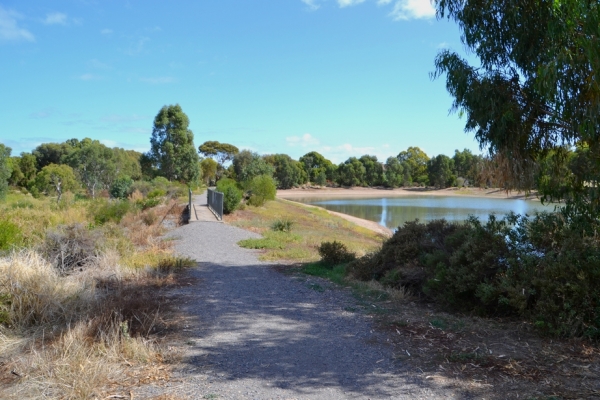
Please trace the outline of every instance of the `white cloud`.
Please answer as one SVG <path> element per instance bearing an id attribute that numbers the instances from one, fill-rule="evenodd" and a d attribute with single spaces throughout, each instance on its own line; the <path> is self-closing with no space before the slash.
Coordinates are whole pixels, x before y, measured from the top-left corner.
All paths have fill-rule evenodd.
<path id="1" fill-rule="evenodd" d="M 357 5 L 364 2 L 366 0 L 337 0 L 338 4 L 341 8 Z"/>
<path id="2" fill-rule="evenodd" d="M 391 0 L 378 0 L 377 2 L 377 6 L 378 5 L 382 6 L 390 4 L 393 1 Z"/>
<path id="3" fill-rule="evenodd" d="M 140 78 L 140 81 L 153 84 L 165 84 L 172 83 L 176 81 L 175 78 L 171 77 L 151 77 L 149 78 Z"/>
<path id="4" fill-rule="evenodd" d="M 21 18 L 21 15 L 13 11 L 6 10 L 0 5 L 0 41 L 19 41 L 23 40 L 28 41 L 35 41 L 34 35 L 29 31 L 18 26 L 17 19 Z"/>
<path id="5" fill-rule="evenodd" d="M 320 8 L 320 6 L 321 5 L 317 4 L 317 0 L 300 0 L 305 4 L 306 4 L 309 9 L 314 11 Z"/>
<path id="6" fill-rule="evenodd" d="M 103 29 L 99 32 L 103 35 L 109 35 L 113 33 L 113 30 L 111 29 L 106 28 L 104 29 Z"/>
<path id="7" fill-rule="evenodd" d="M 430 1 L 431 0 L 400 0 L 395 3 L 390 15 L 394 20 L 427 19 L 435 17 L 435 10 Z"/>
<path id="8" fill-rule="evenodd" d="M 314 138 L 311 134 L 307 133 L 301 136 L 294 136 L 286 137 L 286 141 L 288 145 L 293 147 L 298 146 L 302 147 L 315 146 L 319 144 L 319 139 Z"/>
<path id="9" fill-rule="evenodd" d="M 55 13 L 51 13 L 47 14 L 46 19 L 45 17 L 44 23 L 48 25 L 57 25 L 55 24 L 66 25 L 67 23 L 67 15 L 63 13 L 57 12 L 53 12 Z"/>

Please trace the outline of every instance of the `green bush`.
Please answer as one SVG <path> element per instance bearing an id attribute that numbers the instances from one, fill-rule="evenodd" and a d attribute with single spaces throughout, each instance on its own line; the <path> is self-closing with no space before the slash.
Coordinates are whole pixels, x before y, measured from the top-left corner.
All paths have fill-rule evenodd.
<path id="1" fill-rule="evenodd" d="M 103 200 L 98 200 L 92 204 L 90 211 L 96 224 L 101 225 L 110 221 L 115 223 L 119 223 L 125 214 L 131 210 L 131 203 L 126 200 L 109 201 Z"/>
<path id="2" fill-rule="evenodd" d="M 331 242 L 324 242 L 319 246 L 318 251 L 321 257 L 321 261 L 324 265 L 332 267 L 341 264 L 347 263 L 352 261 L 356 259 L 356 255 L 348 250 L 347 246 L 343 243 L 336 241 Z"/>
<path id="3" fill-rule="evenodd" d="M 279 231 L 280 232 L 287 232 L 287 233 L 291 232 L 293 224 L 295 223 L 291 220 L 287 219 L 281 219 L 274 221 L 271 226 L 271 230 L 275 231 L 275 232 Z"/>
<path id="4" fill-rule="evenodd" d="M 149 192 L 146 197 L 149 199 L 153 199 L 161 197 L 165 197 L 167 195 L 167 191 L 164 189 L 156 188 L 158 189 L 154 189 Z"/>
<path id="5" fill-rule="evenodd" d="M 7 220 L 0 219 L 0 251 L 4 251 L 9 250 L 15 246 L 21 245 L 22 237 L 21 231 L 18 226 Z"/>
<path id="6" fill-rule="evenodd" d="M 375 279 L 388 286 L 407 287 L 446 307 L 490 316 L 509 315 L 530 319 L 541 331 L 554 336 L 569 337 L 584 336 L 600 340 L 600 237 L 592 235 L 560 214 L 540 213 L 533 217 L 510 214 L 501 219 L 491 216 L 485 224 L 472 217 L 462 224 L 451 224 L 441 220 L 422 224 L 417 221 L 407 223 L 398 229 L 379 251 L 356 260 L 348 265 L 347 271 L 352 277 L 365 281 Z"/>
<path id="7" fill-rule="evenodd" d="M 225 178 L 218 181 L 216 187 L 217 191 L 224 193 L 223 206 L 223 211 L 225 214 L 229 214 L 236 210 L 238 207 L 242 198 L 242 191 L 237 187 L 237 183 L 233 180 L 228 178 Z"/>
<path id="8" fill-rule="evenodd" d="M 249 197 L 248 204 L 254 206 L 262 206 L 266 201 L 275 199 L 276 191 L 276 186 L 275 182 L 271 176 L 267 175 L 260 175 L 253 178 L 250 182 L 248 187 Z"/>
<path id="9" fill-rule="evenodd" d="M 155 207 L 161 203 L 161 199 L 159 198 L 145 198 L 147 199 L 137 200 L 136 203 L 135 203 L 137 207 L 143 211 L 147 209 Z"/>
<path id="10" fill-rule="evenodd" d="M 123 199 L 127 198 L 130 193 L 131 186 L 133 185 L 133 180 L 128 176 L 123 176 L 116 179 L 115 181 L 111 186 L 109 190 L 110 195 L 114 198 Z"/>

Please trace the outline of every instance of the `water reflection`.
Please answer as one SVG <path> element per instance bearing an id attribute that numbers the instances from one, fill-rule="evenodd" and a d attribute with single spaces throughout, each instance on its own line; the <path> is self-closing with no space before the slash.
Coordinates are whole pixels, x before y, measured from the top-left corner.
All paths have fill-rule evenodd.
<path id="1" fill-rule="evenodd" d="M 440 196 L 411 196 L 411 197 L 344 199 L 318 198 L 297 198 L 292 200 L 302 203 L 316 205 L 334 211 L 377 222 L 382 225 L 392 229 L 415 219 L 425 222 L 430 220 L 444 218 L 450 221 L 458 221 L 465 220 L 471 214 L 483 221 L 487 220 L 490 213 L 502 216 L 511 211 L 520 214 L 533 214 L 536 210 L 540 211 L 544 210 L 551 211 L 555 208 L 551 205 L 544 205 L 536 201 L 517 199 L 508 199 Z"/>

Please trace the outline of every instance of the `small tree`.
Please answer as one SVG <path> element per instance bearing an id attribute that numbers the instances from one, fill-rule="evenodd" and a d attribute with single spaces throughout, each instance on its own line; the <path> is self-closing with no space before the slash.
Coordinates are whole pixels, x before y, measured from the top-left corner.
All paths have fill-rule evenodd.
<path id="1" fill-rule="evenodd" d="M 268 175 L 261 175 L 253 178 L 249 185 L 249 191 L 250 195 L 249 204 L 255 206 L 262 206 L 266 201 L 270 200 L 274 200 L 276 195 L 276 186 L 274 181 L 272 177 Z"/>
<path id="2" fill-rule="evenodd" d="M 57 202 L 59 202 L 64 191 L 69 191 L 75 189 L 77 186 L 77 181 L 73 170 L 70 166 L 63 164 L 59 165 L 53 164 L 49 164 L 43 168 L 37 175 L 35 181 L 35 187 L 41 192 L 48 194 L 56 193 L 58 195 Z"/>
<path id="3" fill-rule="evenodd" d="M 218 164 L 216 161 L 210 158 L 205 158 L 200 162 L 202 173 L 202 178 L 208 186 L 212 180 L 213 181 L 216 179 Z"/>

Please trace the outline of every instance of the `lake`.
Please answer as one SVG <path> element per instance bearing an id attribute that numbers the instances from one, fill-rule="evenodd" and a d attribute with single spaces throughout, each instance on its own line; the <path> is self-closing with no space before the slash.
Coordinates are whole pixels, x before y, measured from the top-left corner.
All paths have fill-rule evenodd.
<path id="1" fill-rule="evenodd" d="M 512 211 L 518 214 L 527 214 L 531 215 L 536 211 L 554 211 L 554 205 L 544 205 L 537 201 L 517 199 L 487 198 L 443 196 L 423 196 L 397 197 L 340 199 L 330 198 L 290 198 L 290 200 L 306 204 L 315 205 L 333 211 L 343 213 L 360 218 L 374 221 L 393 230 L 408 221 L 418 219 L 423 222 L 444 218 L 449 221 L 461 221 L 467 219 L 469 215 L 473 215 L 486 222 L 490 213 L 502 216 Z"/>

